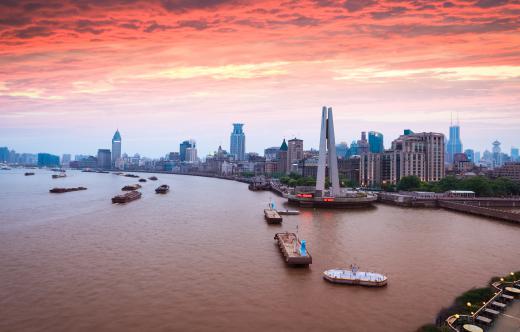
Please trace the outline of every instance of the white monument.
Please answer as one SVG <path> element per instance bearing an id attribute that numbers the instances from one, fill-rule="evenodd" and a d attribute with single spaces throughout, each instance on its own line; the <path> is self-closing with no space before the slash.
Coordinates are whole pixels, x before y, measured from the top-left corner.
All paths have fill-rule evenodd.
<path id="1" fill-rule="evenodd" d="M 316 184 L 316 191 L 315 195 L 318 197 L 323 197 L 325 190 L 325 176 L 327 164 L 329 168 L 329 178 L 331 182 L 330 193 L 328 196 L 334 197 L 339 196 L 341 192 L 339 182 L 336 148 L 335 141 L 334 126 L 333 121 L 332 108 L 324 106 L 322 109 L 322 117 L 320 139 L 319 159 Z"/>

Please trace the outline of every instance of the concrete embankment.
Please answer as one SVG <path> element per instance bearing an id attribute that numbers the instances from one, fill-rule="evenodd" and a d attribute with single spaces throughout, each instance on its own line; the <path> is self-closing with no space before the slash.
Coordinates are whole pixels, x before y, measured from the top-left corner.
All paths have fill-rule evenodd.
<path id="1" fill-rule="evenodd" d="M 497 219 L 504 220 L 520 224 L 520 214 L 512 212 L 500 210 L 492 208 L 473 205 L 465 204 L 457 202 L 442 201 L 442 200 L 438 202 L 439 207 L 460 212 L 477 215 L 489 217 Z"/>

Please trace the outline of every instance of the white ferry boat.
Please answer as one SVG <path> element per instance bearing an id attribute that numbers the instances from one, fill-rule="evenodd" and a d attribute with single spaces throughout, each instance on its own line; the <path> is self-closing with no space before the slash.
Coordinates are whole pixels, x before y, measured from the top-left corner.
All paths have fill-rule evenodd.
<path id="1" fill-rule="evenodd" d="M 334 269 L 328 270 L 324 272 L 324 279 L 330 282 L 335 283 L 354 285 L 368 286 L 373 287 L 381 287 L 387 285 L 387 277 L 379 273 L 359 271 L 359 268 L 355 265 L 351 265 L 350 269 Z"/>

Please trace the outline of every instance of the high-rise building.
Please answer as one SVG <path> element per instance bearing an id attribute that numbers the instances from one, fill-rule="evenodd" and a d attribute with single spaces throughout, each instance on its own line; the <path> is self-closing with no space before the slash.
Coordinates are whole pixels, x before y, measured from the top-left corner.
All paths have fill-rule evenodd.
<path id="1" fill-rule="evenodd" d="M 498 167 L 502 165 L 502 157 L 501 146 L 500 148 L 501 143 L 497 140 L 492 143 L 493 146 L 492 151 L 492 167 Z"/>
<path id="2" fill-rule="evenodd" d="M 195 148 L 195 141 L 191 140 L 185 140 L 187 141 L 183 141 L 180 145 L 179 152 L 180 161 L 186 161 L 186 149 L 189 148 Z"/>
<path id="3" fill-rule="evenodd" d="M 63 167 L 68 167 L 71 160 L 71 154 L 63 154 L 62 157 L 61 163 Z"/>
<path id="4" fill-rule="evenodd" d="M 277 160 L 278 158 L 277 172 L 285 174 L 289 172 L 290 170 L 289 171 L 287 167 L 288 153 L 288 147 L 285 139 L 283 139 L 283 141 L 278 151 L 278 155 Z"/>
<path id="5" fill-rule="evenodd" d="M 464 152 L 464 153 L 470 162 L 475 163 L 475 154 L 474 150 L 470 149 L 466 149 Z"/>
<path id="6" fill-rule="evenodd" d="M 121 158 L 121 144 L 122 142 L 120 133 L 117 129 L 112 139 L 112 148 L 111 163 L 112 167 L 115 167 L 116 161 Z"/>
<path id="7" fill-rule="evenodd" d="M 110 169 L 112 164 L 111 151 L 108 149 L 98 149 L 97 158 L 97 167 L 101 169 Z"/>
<path id="8" fill-rule="evenodd" d="M 9 158 L 9 149 L 6 147 L 0 147 L 0 163 L 7 163 Z"/>
<path id="9" fill-rule="evenodd" d="M 38 166 L 41 167 L 56 167 L 60 166 L 60 163 L 59 156 L 54 155 L 47 153 L 38 153 Z"/>
<path id="10" fill-rule="evenodd" d="M 287 168 L 290 172 L 297 172 L 297 170 L 298 162 L 303 159 L 303 140 L 295 138 L 288 141 L 288 145 L 287 162 L 288 163 Z"/>
<path id="11" fill-rule="evenodd" d="M 194 163 L 198 161 L 197 153 L 197 149 L 196 148 L 194 143 L 191 147 L 186 148 L 185 152 L 186 154 L 186 159 L 185 161 L 189 163 Z"/>
<path id="12" fill-rule="evenodd" d="M 463 149 L 463 146 L 460 137 L 460 128 L 459 124 L 454 125 L 452 124 L 449 129 L 449 139 L 446 146 L 446 163 L 451 164 L 454 162 L 454 155 L 458 153 L 462 153 Z"/>
<path id="13" fill-rule="evenodd" d="M 264 150 L 264 156 L 266 159 L 266 161 L 269 161 L 276 160 L 278 155 L 279 147 L 269 147 Z"/>
<path id="14" fill-rule="evenodd" d="M 518 148 L 514 147 L 512 147 L 511 150 L 511 161 L 514 162 L 520 161 L 519 150 Z"/>
<path id="15" fill-rule="evenodd" d="M 474 156 L 474 162 L 475 164 L 479 164 L 481 161 L 481 155 L 480 151 L 475 151 Z"/>
<path id="16" fill-rule="evenodd" d="M 343 158 L 343 159 L 347 158 L 347 156 L 349 148 L 348 143 L 344 142 L 342 142 L 338 144 L 337 143 L 336 148 L 338 158 Z"/>
<path id="17" fill-rule="evenodd" d="M 361 134 L 361 139 L 357 141 L 357 154 L 361 155 L 361 154 L 369 152 L 369 143 L 366 136 L 366 132 L 363 131 Z"/>
<path id="18" fill-rule="evenodd" d="M 384 152 L 384 139 L 383 134 L 382 134 L 378 132 L 370 131 L 368 136 L 369 150 L 372 153 L 380 153 Z"/>
<path id="19" fill-rule="evenodd" d="M 241 161 L 245 160 L 245 135 L 243 131 L 243 124 L 239 123 L 233 123 L 233 130 L 230 136 L 230 154 L 234 156 L 236 161 L 237 160 Z"/>

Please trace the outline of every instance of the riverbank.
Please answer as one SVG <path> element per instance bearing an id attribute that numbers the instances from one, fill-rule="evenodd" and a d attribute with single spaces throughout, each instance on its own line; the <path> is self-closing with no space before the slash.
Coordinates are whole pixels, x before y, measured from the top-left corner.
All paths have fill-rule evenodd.
<path id="1" fill-rule="evenodd" d="M 515 304 L 515 308 L 519 306 L 518 296 L 514 292 L 508 291 L 507 287 L 517 287 L 520 291 L 520 280 L 516 279 L 520 277 L 520 270 L 509 274 L 503 277 L 492 277 L 488 283 L 487 287 L 479 288 L 474 288 L 465 292 L 456 298 L 454 302 L 449 307 L 441 309 L 436 318 L 435 324 L 428 324 L 419 328 L 416 332 L 435 332 L 458 331 L 463 324 L 474 324 L 486 328 L 496 320 L 501 321 L 498 316 L 498 312 L 503 311 L 513 304 Z"/>

